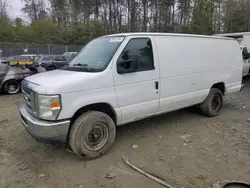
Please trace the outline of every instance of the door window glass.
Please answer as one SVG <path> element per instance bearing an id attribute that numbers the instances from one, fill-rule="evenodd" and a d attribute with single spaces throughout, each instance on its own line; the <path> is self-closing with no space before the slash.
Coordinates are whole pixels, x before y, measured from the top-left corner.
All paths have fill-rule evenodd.
<path id="1" fill-rule="evenodd" d="M 138 38 L 134 39 L 131 39 L 123 51 L 118 60 L 118 62 L 126 62 L 130 61 L 135 64 L 136 64 L 136 67 L 133 72 L 143 71 L 150 70 L 154 69 L 154 65 L 153 52 L 151 40 L 147 38 Z M 124 65 L 124 66 L 126 70 L 126 65 Z M 133 65 L 130 66 L 134 67 Z"/>

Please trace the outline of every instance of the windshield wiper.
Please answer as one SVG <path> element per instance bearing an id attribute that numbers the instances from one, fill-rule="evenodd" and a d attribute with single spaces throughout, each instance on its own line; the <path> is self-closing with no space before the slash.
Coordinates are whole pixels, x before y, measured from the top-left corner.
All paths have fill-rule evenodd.
<path id="1" fill-rule="evenodd" d="M 75 67 L 79 67 L 84 69 L 90 72 L 91 70 L 92 69 L 88 68 L 88 64 L 83 64 L 80 63 L 72 65 Z"/>
<path id="2" fill-rule="evenodd" d="M 72 65 L 74 66 L 78 66 L 83 67 L 81 66 L 86 67 L 89 65 L 87 64 L 83 64 L 79 63 L 77 64 Z"/>

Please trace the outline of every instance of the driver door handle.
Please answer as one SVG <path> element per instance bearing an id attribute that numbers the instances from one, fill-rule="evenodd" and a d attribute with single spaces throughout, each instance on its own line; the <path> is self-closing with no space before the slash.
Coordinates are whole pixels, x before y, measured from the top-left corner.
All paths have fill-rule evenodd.
<path id="1" fill-rule="evenodd" d="M 159 82 L 157 81 L 155 81 L 155 88 L 157 92 L 159 89 Z"/>

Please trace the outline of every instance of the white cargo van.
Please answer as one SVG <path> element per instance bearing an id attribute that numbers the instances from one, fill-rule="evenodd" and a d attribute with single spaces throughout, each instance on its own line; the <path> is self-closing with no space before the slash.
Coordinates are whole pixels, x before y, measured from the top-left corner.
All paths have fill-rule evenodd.
<path id="1" fill-rule="evenodd" d="M 20 111 L 22 123 L 29 133 L 39 141 L 48 141 L 57 140 L 69 143 L 75 153 L 86 158 L 95 158 L 105 153 L 115 140 L 117 126 L 152 116 L 199 104 L 203 114 L 210 117 L 218 115 L 222 105 L 224 95 L 239 91 L 242 86 L 242 72 L 243 64 L 242 55 L 237 41 L 227 38 L 220 37 L 176 34 L 146 33 L 129 33 L 105 36 L 95 39 L 85 46 L 66 68 L 28 77 L 22 83 L 22 89 L 24 97 L 24 104 L 20 106 Z"/>

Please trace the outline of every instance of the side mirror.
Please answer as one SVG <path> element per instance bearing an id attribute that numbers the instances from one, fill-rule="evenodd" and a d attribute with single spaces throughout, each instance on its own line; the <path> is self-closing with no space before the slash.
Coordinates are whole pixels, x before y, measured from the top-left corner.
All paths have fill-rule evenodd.
<path id="1" fill-rule="evenodd" d="M 248 59 L 250 58 L 250 53 L 248 51 L 247 47 L 244 47 L 242 51 L 243 59 L 247 60 Z"/>
<path id="2" fill-rule="evenodd" d="M 130 59 L 128 60 L 121 60 L 117 62 L 117 72 L 120 74 L 131 73 L 136 71 L 137 69 L 138 71 L 138 61 Z"/>

